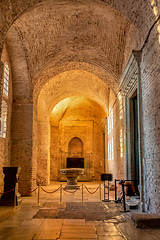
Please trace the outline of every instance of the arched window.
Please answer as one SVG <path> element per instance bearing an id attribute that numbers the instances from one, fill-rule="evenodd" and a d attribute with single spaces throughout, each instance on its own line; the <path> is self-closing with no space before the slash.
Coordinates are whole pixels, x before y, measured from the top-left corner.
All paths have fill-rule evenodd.
<path id="1" fill-rule="evenodd" d="M 108 121 L 108 133 L 110 133 L 113 129 L 113 110 L 112 108 L 109 114 Z"/>
<path id="2" fill-rule="evenodd" d="M 8 102 L 9 86 L 9 67 L 7 62 L 4 63 L 3 80 L 3 90 L 2 101 L 1 108 L 0 129 L 0 137 L 5 138 L 6 138 L 7 124 L 7 118 L 8 106 Z"/>
<path id="3" fill-rule="evenodd" d="M 121 128 L 120 131 L 120 157 L 123 157 L 123 133 Z"/>
<path id="4" fill-rule="evenodd" d="M 120 92 L 118 93 L 119 105 L 120 119 L 124 118 L 123 117 L 123 110 L 122 97 Z"/>
<path id="5" fill-rule="evenodd" d="M 6 138 L 6 134 L 7 124 L 7 102 L 4 100 L 2 100 L 1 111 L 1 126 L 0 137 L 5 138 Z"/>
<path id="6" fill-rule="evenodd" d="M 5 62 L 4 67 L 4 73 L 3 77 L 4 75 L 3 80 L 4 80 L 3 83 L 3 94 L 6 94 L 4 95 L 8 97 L 9 87 L 9 67 L 7 63 L 8 62 Z"/>

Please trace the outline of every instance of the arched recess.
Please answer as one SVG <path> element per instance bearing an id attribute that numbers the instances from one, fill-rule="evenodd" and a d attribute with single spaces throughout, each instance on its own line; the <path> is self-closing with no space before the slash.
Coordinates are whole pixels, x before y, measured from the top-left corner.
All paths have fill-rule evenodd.
<path id="1" fill-rule="evenodd" d="M 105 112 L 105 117 L 108 112 L 108 94 L 107 96 L 109 90 L 107 85 L 96 76 L 92 74 L 85 71 L 81 71 L 69 71 L 58 75 L 45 84 L 39 95 L 37 103 L 35 107 L 36 110 L 34 116 L 34 122 L 37 123 L 37 129 L 35 125 L 34 132 L 34 145 L 37 146 L 37 155 L 35 148 L 32 150 L 36 152 L 32 155 L 36 156 L 37 162 L 37 177 L 38 181 L 42 184 L 49 184 L 50 180 L 50 120 L 51 112 L 54 106 L 64 99 L 68 97 L 73 97 L 79 95 L 86 97 L 93 100 L 103 108 Z M 88 151 L 92 152 L 92 148 Z"/>
<path id="2" fill-rule="evenodd" d="M 82 157 L 83 153 L 83 143 L 81 139 L 77 137 L 75 137 L 71 139 L 68 144 L 68 156 L 71 157 Z"/>

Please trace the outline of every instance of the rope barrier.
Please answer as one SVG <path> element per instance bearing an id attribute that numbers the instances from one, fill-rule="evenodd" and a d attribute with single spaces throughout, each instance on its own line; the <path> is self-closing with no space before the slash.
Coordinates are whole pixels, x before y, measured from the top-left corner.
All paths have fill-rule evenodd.
<path id="1" fill-rule="evenodd" d="M 62 187 L 64 191 L 68 192 L 69 193 L 74 193 L 82 186 L 80 186 L 76 188 L 76 190 L 71 192 Z"/>
<path id="2" fill-rule="evenodd" d="M 4 194 L 14 191 L 14 189 L 1 193 L 0 194 Z"/>
<path id="3" fill-rule="evenodd" d="M 99 187 L 98 185 L 98 187 L 94 192 L 90 192 L 86 186 L 84 185 L 87 191 L 91 194 L 93 194 L 98 191 Z"/>
<path id="4" fill-rule="evenodd" d="M 39 187 L 36 188 L 32 191 L 27 192 L 23 192 L 19 190 L 18 191 L 18 192 L 25 195 L 26 194 L 30 194 L 37 190 L 38 188 Z"/>
<path id="5" fill-rule="evenodd" d="M 46 193 L 50 193 L 48 194 L 53 193 L 54 193 L 58 191 L 60 188 L 60 187 L 55 190 L 51 192 L 46 191 L 42 186 L 41 189 Z"/>
<path id="6" fill-rule="evenodd" d="M 60 187 L 59 187 L 56 189 L 52 191 L 47 191 L 42 187 L 39 186 L 35 188 L 35 189 L 31 191 L 25 192 L 18 190 L 18 192 L 24 195 L 30 194 L 37 190 L 38 188 L 38 196 L 37 205 L 40 205 L 40 189 L 44 191 L 46 193 L 51 194 L 57 192 L 60 188 L 60 202 L 62 202 L 62 189 L 68 193 L 75 193 L 82 185 L 82 203 L 83 201 L 83 184 L 79 186 L 73 191 L 68 190 L 61 186 L 63 185 L 61 183 Z M 98 188 L 93 192 L 89 191 L 89 189 L 84 185 L 87 191 L 91 194 L 93 194 L 98 191 L 99 188 L 101 190 L 101 188 L 99 185 Z M 15 190 L 16 189 L 11 189 L 13 190 L 10 190 L 6 192 L 0 193 L 1 194 L 9 193 L 10 192 Z M 100 200 L 101 198 L 101 191 L 100 192 Z"/>

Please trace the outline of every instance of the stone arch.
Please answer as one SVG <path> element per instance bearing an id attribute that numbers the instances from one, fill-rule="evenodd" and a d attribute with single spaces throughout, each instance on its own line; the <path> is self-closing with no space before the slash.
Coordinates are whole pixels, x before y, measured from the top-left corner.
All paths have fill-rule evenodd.
<path id="1" fill-rule="evenodd" d="M 50 174 L 49 176 L 50 166 L 50 150 L 49 152 L 50 146 L 50 121 L 51 109 L 59 102 L 63 99 L 75 95 L 76 90 L 78 95 L 77 86 L 75 80 L 70 81 L 71 76 L 77 73 L 76 71 L 70 71 L 59 75 L 49 81 L 41 91 L 38 98 L 37 105 L 35 105 L 35 109 L 38 109 L 34 113 L 34 122 L 37 126 L 35 124 L 34 131 L 34 145 L 37 146 L 38 152 L 36 153 L 35 147 L 33 150 L 33 156 L 35 156 L 34 161 L 37 161 L 37 171 L 38 181 L 42 184 L 48 184 L 50 180 Z M 80 76 L 83 76 L 84 78 L 80 85 L 82 88 L 81 94 L 93 100 L 99 104 L 105 111 L 107 114 L 108 108 L 106 95 L 108 88 L 105 83 L 96 76 L 92 74 L 85 71 L 80 71 Z M 68 144 L 66 144 L 66 151 L 68 151 Z M 82 136 L 78 136 L 84 142 Z M 36 133 L 38 128 L 38 134 Z M 89 79 L 91 81 L 89 84 Z M 98 91 L 96 90 L 98 86 Z M 70 137 L 75 137 L 74 135 Z M 71 138 L 67 141 L 69 142 Z M 84 147 L 85 150 L 85 144 Z"/>

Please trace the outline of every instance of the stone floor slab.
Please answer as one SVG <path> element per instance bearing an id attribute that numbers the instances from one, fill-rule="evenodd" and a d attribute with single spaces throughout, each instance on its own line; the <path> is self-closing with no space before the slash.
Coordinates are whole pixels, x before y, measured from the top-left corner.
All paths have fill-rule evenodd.
<path id="1" fill-rule="evenodd" d="M 8 236 L 7 238 L 7 235 L 4 239 L 3 237 L 2 240 L 30 240 L 33 238 L 29 236 L 25 236 L 24 238 L 24 235 L 20 235 L 18 234 L 16 235 Z"/>
<path id="2" fill-rule="evenodd" d="M 56 219 L 45 219 L 42 223 L 40 227 L 40 230 L 46 231 L 49 230 L 56 231 L 60 231 L 61 229 L 63 220 L 57 219 L 57 222 Z"/>
<path id="3" fill-rule="evenodd" d="M 30 226 L 34 225 L 38 225 L 39 227 L 40 223 L 41 225 L 44 220 L 42 219 L 31 219 L 29 220 L 25 220 L 20 224 L 23 225 L 32 225 Z"/>
<path id="4" fill-rule="evenodd" d="M 62 232 L 68 233 L 72 233 L 76 232 L 74 233 L 78 232 L 80 233 L 82 232 L 87 233 L 85 232 L 90 233 L 94 233 L 95 231 L 95 227 L 93 226 L 81 225 L 73 226 L 67 225 L 69 226 L 64 225 L 62 228 Z"/>
<path id="5" fill-rule="evenodd" d="M 4 221 L 0 223 L 0 227 L 17 227 L 23 222 L 21 221 L 12 221 L 14 220 L 10 221 L 12 220 L 6 221 L 8 220 Z"/>
<path id="6" fill-rule="evenodd" d="M 85 219 L 64 219 L 63 224 L 64 225 L 85 225 Z"/>
<path id="7" fill-rule="evenodd" d="M 97 239 L 97 235 L 93 233 L 61 233 L 61 238 L 64 239 L 80 239 L 78 238 L 83 239 Z"/>
<path id="8" fill-rule="evenodd" d="M 60 230 L 59 232 L 55 231 L 48 230 L 46 231 L 41 230 L 39 231 L 38 231 L 33 239 L 36 240 L 34 239 L 38 240 L 36 239 L 42 239 L 40 240 L 44 239 L 42 240 L 46 239 L 47 240 L 56 239 L 60 237 Z"/>
<path id="9" fill-rule="evenodd" d="M 98 236 L 98 240 L 123 240 L 125 239 L 121 236 Z"/>

